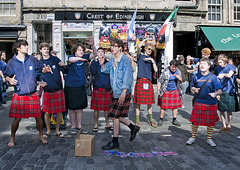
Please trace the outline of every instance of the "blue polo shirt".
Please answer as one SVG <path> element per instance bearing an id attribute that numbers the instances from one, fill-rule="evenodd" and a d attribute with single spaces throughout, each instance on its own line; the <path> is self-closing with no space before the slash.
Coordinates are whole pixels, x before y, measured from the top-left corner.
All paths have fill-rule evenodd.
<path id="1" fill-rule="evenodd" d="M 91 63 L 90 70 L 94 78 L 93 81 L 93 88 L 95 89 L 102 88 L 108 91 L 109 90 L 111 90 L 110 78 L 110 74 L 108 74 L 101 72 L 101 67 L 99 63 L 99 61 L 92 61 Z M 107 63 L 106 59 L 105 62 L 106 63 Z"/>
<path id="2" fill-rule="evenodd" d="M 53 73 L 53 74 L 49 72 L 45 73 L 41 73 L 41 77 L 44 82 L 47 82 L 47 86 L 46 86 L 43 88 L 45 92 L 49 92 L 52 93 L 63 89 L 63 87 L 60 72 L 61 70 L 64 74 L 65 71 L 64 68 L 58 65 L 59 61 L 60 62 L 62 61 L 57 57 L 51 56 L 50 54 L 50 57 L 46 60 L 43 59 L 43 57 L 40 61 L 42 67 L 44 67 L 44 63 L 46 66 L 50 66 Z"/>
<path id="3" fill-rule="evenodd" d="M 147 58 L 151 58 L 150 56 L 142 55 L 140 54 L 137 62 L 138 66 L 138 73 L 137 77 L 139 78 L 143 77 L 141 78 L 146 78 L 150 80 L 151 82 L 152 80 L 152 76 L 153 64 L 150 60 L 146 60 L 146 61 L 143 59 Z"/>
<path id="4" fill-rule="evenodd" d="M 216 98 L 212 98 L 209 94 L 210 93 L 212 93 L 220 89 L 222 89 L 222 86 L 216 75 L 213 75 L 208 81 L 205 86 L 202 90 L 200 94 L 198 96 L 196 100 L 196 102 L 204 104 L 217 104 L 217 100 Z M 193 80 L 191 81 L 190 88 L 194 87 L 196 88 L 200 88 L 206 80 L 211 73 L 210 73 L 207 75 L 203 76 L 200 72 L 193 76 Z"/>
<path id="5" fill-rule="evenodd" d="M 90 54 L 84 54 L 82 58 L 85 59 L 89 60 L 84 62 L 80 61 L 73 63 L 69 64 L 68 67 L 68 72 L 66 77 L 66 81 L 65 85 L 68 87 L 78 87 L 85 86 L 86 81 L 85 74 L 85 63 L 89 61 Z M 75 55 L 71 55 L 67 58 L 75 57 Z"/>
<path id="6" fill-rule="evenodd" d="M 175 72 L 172 72 L 170 69 L 169 74 L 170 72 L 169 80 L 166 91 L 173 91 L 177 89 L 177 82 L 178 78 L 176 76 L 178 73 L 177 69 Z"/>
<path id="7" fill-rule="evenodd" d="M 221 79 L 219 79 L 221 84 L 223 87 L 222 91 L 224 92 L 231 93 L 235 93 L 235 88 L 234 77 L 235 79 L 234 75 L 236 72 L 236 67 L 234 65 L 228 64 L 224 67 L 222 67 L 218 65 L 215 69 L 215 75 L 218 76 L 220 74 L 227 74 L 231 71 L 235 72 L 234 73 L 231 78 L 228 78 L 224 77 Z"/>

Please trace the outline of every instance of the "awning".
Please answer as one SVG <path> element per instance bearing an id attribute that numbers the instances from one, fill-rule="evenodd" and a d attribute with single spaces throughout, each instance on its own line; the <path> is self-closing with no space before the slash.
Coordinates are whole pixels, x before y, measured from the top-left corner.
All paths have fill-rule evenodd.
<path id="1" fill-rule="evenodd" d="M 213 47 L 215 50 L 216 51 L 240 51 L 240 27 L 214 27 L 200 26 L 200 27 Z"/>
<path id="2" fill-rule="evenodd" d="M 18 37 L 18 31 L 22 31 L 27 27 L 24 25 L 0 25 L 0 39 L 17 39 Z"/>

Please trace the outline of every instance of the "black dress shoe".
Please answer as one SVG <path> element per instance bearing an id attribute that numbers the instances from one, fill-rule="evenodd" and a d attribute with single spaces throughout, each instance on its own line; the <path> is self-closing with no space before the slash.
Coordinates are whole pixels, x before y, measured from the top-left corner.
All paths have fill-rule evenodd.
<path id="1" fill-rule="evenodd" d="M 119 149 L 119 142 L 115 143 L 114 144 L 111 140 L 109 143 L 108 141 L 108 144 L 104 146 L 102 146 L 102 150 L 108 150 L 115 149 Z"/>
<path id="2" fill-rule="evenodd" d="M 139 132 L 140 128 L 139 126 L 134 126 L 136 127 L 132 130 L 131 131 L 131 136 L 129 140 L 130 140 L 130 142 L 134 140 L 136 136 L 137 133 Z"/>

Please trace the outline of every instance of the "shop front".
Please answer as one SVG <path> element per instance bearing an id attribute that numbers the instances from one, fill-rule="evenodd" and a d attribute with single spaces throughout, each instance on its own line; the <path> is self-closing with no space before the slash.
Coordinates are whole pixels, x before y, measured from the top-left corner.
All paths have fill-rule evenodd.
<path id="1" fill-rule="evenodd" d="M 124 11 L 120 12 L 110 11 L 86 11 L 82 12 L 74 11 L 76 12 L 68 11 L 55 11 L 55 21 L 53 21 L 53 49 L 58 52 L 60 58 L 64 61 L 66 61 L 67 55 L 71 54 L 70 50 L 73 44 L 79 43 L 83 44 L 87 48 L 91 48 L 86 42 L 89 35 L 94 37 L 96 47 L 102 47 L 108 50 L 110 44 L 109 42 L 110 38 L 117 37 L 121 39 L 127 43 L 128 31 L 133 13 L 134 12 Z M 164 40 L 157 44 L 157 38 L 158 32 L 161 28 L 161 25 L 166 19 L 170 13 L 168 12 L 137 12 L 135 22 L 135 26 L 136 30 L 135 35 L 129 42 L 130 52 L 134 52 L 135 49 L 134 46 L 140 43 L 143 39 L 147 37 L 151 39 L 151 41 L 157 45 L 157 49 L 154 56 L 157 62 L 161 62 L 161 55 L 165 48 Z"/>
<path id="2" fill-rule="evenodd" d="M 201 26 L 197 26 L 196 30 L 197 40 L 196 49 L 196 53 L 200 58 L 201 54 L 201 49 L 207 47 L 211 49 L 212 50 L 211 57 L 211 58 L 215 58 L 218 55 L 222 53 L 226 54 L 229 57 L 234 59 L 239 58 L 240 58 L 240 27 L 230 26 L 203 26 L 199 25 Z"/>

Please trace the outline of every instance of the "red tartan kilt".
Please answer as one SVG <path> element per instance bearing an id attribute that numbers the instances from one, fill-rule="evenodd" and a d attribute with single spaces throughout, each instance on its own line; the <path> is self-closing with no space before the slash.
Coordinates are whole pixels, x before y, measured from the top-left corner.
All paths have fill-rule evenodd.
<path id="1" fill-rule="evenodd" d="M 121 117 L 128 117 L 128 113 L 131 99 L 131 93 L 126 95 L 125 100 L 121 105 L 118 101 L 119 98 L 116 98 L 112 97 L 112 99 L 109 109 L 108 117 L 118 118 Z"/>
<path id="2" fill-rule="evenodd" d="M 47 92 L 44 92 L 43 96 L 42 109 L 43 112 L 54 113 L 60 113 L 66 111 L 65 100 L 65 96 L 63 90 L 59 90 L 59 91 L 51 93 Z"/>
<path id="3" fill-rule="evenodd" d="M 217 112 L 218 107 L 217 104 L 213 104 L 211 105 L 199 103 L 195 102 L 194 105 L 190 119 L 191 122 L 195 125 L 210 126 L 214 126 L 215 124 L 215 122 L 219 121 L 219 118 Z"/>
<path id="4" fill-rule="evenodd" d="M 153 104 L 155 103 L 154 98 L 154 93 L 153 86 L 150 80 L 145 78 L 140 78 L 139 80 L 138 78 L 136 85 L 135 84 L 134 97 L 134 103 L 139 104 Z M 143 89 L 143 84 L 148 84 L 148 88 L 147 90 Z"/>
<path id="5" fill-rule="evenodd" d="M 178 90 L 173 90 L 175 91 L 165 91 L 165 92 L 161 98 L 158 98 L 158 106 L 159 106 L 163 109 L 174 109 L 182 107 L 182 104 L 181 99 L 180 99 Z"/>
<path id="6" fill-rule="evenodd" d="M 19 94 L 14 93 L 12 100 L 12 105 L 11 103 L 9 117 L 12 118 L 24 118 L 35 117 L 39 117 L 41 116 L 40 99 L 37 92 L 33 94 L 28 96 L 29 95 L 21 96 L 17 95 Z"/>
<path id="7" fill-rule="evenodd" d="M 112 96 L 112 95 L 111 91 L 107 91 L 104 89 L 101 88 L 97 89 L 93 89 L 93 91 L 91 101 L 91 109 L 94 110 L 103 111 L 107 111 L 109 110 L 109 106 L 111 102 Z"/>

